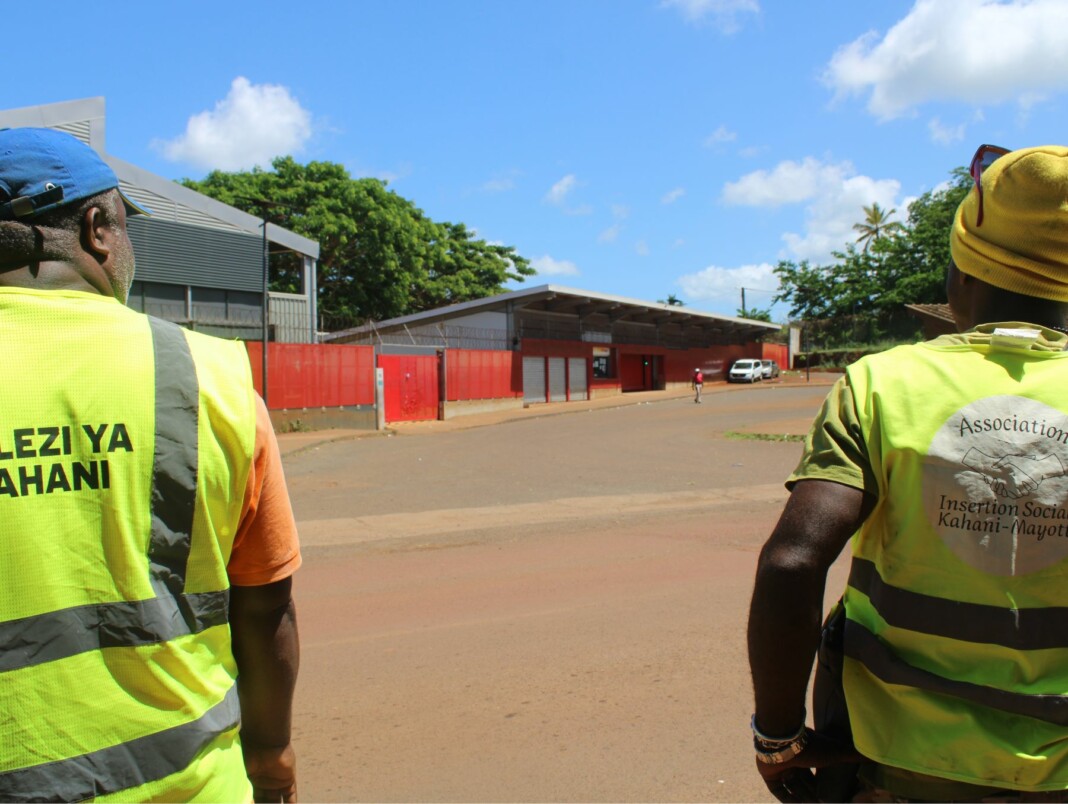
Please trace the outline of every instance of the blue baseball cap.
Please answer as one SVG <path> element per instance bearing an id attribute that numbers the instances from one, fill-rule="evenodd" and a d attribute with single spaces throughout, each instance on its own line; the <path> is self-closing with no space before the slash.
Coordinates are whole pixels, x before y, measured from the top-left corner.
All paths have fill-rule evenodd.
<path id="1" fill-rule="evenodd" d="M 120 186 L 115 173 L 92 148 L 74 137 L 58 130 L 43 128 L 11 128 L 0 130 L 0 220 L 29 221 L 44 213 Z M 151 214 L 148 210 L 132 202 L 119 190 L 128 214 Z"/>

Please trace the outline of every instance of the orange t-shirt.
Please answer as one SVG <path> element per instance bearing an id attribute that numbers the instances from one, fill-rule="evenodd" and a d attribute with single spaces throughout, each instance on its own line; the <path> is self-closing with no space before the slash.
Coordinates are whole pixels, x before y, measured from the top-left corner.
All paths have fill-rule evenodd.
<path id="1" fill-rule="evenodd" d="M 283 472 L 279 447 L 266 407 L 261 397 L 256 395 L 256 435 L 253 459 L 244 496 L 241 520 L 235 538 L 227 570 L 232 586 L 260 586 L 289 577 L 300 567 L 301 559 L 297 530 Z"/>

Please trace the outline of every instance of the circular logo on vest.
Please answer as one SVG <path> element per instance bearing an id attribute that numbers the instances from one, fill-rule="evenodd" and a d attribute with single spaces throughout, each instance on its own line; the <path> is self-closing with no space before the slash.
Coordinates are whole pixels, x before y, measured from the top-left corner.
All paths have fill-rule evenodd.
<path id="1" fill-rule="evenodd" d="M 1002 576 L 1023 575 L 1035 572 L 1068 557 L 1068 423 L 1068 415 L 1039 402 L 1021 397 L 997 396 L 980 399 L 950 416 L 933 438 L 924 464 L 923 485 L 924 504 L 932 525 L 945 544 L 966 563 L 983 572 Z"/>

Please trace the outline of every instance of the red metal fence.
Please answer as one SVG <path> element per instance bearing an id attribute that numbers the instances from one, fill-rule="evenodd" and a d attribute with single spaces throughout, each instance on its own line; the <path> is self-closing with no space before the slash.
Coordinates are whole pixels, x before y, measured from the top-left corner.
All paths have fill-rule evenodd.
<path id="1" fill-rule="evenodd" d="M 521 361 L 514 351 L 463 350 L 450 350 L 446 355 L 447 377 L 446 392 L 448 401 L 514 398 L 522 395 Z"/>
<path id="2" fill-rule="evenodd" d="M 375 404 L 375 348 L 359 345 L 270 343 L 268 353 L 268 405 L 272 410 L 367 406 Z M 750 344 L 678 351 L 658 347 L 622 346 L 616 347 L 618 375 L 610 380 L 592 380 L 593 387 L 616 387 L 622 390 L 663 387 L 662 383 L 689 382 L 694 368 L 700 367 L 708 380 L 723 379 L 732 362 L 745 356 L 777 360 L 782 368 L 788 367 L 788 347 L 778 344 Z M 519 398 L 523 395 L 522 356 L 582 357 L 589 362 L 592 344 L 525 339 L 522 353 L 510 351 L 468 350 L 449 349 L 446 354 L 446 392 L 448 401 Z M 407 357 L 379 355 L 379 365 L 385 369 L 386 416 L 389 421 L 436 418 L 439 399 L 437 356 Z M 246 343 L 256 389 L 262 393 L 262 343 L 251 341 Z"/>
<path id="3" fill-rule="evenodd" d="M 270 343 L 268 350 L 268 407 L 275 410 L 366 405 L 373 406 L 375 401 L 374 376 L 374 349 L 370 346 L 326 344 L 296 344 Z M 246 345 L 250 360 L 255 387 L 262 395 L 262 342 L 248 341 Z"/>
<path id="4" fill-rule="evenodd" d="M 789 369 L 789 350 L 787 344 L 762 343 L 762 359 L 768 359 L 775 360 L 779 365 L 781 369 Z"/>
<path id="5" fill-rule="evenodd" d="M 439 358 L 435 355 L 378 355 L 379 368 L 383 368 L 384 388 L 385 418 L 387 422 L 432 420 L 438 418 L 439 392 Z"/>

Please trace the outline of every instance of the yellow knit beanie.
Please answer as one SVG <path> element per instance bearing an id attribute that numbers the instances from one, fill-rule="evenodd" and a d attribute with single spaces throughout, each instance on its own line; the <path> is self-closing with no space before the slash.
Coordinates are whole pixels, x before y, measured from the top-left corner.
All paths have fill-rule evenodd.
<path id="1" fill-rule="evenodd" d="M 982 226 L 976 226 L 979 204 L 978 192 L 974 187 L 957 209 L 950 238 L 951 256 L 959 270 L 999 288 L 1030 296 L 1064 302 L 1068 301 L 1068 146 L 1042 146 L 1013 151 L 997 159 L 982 175 L 983 199 Z"/>

